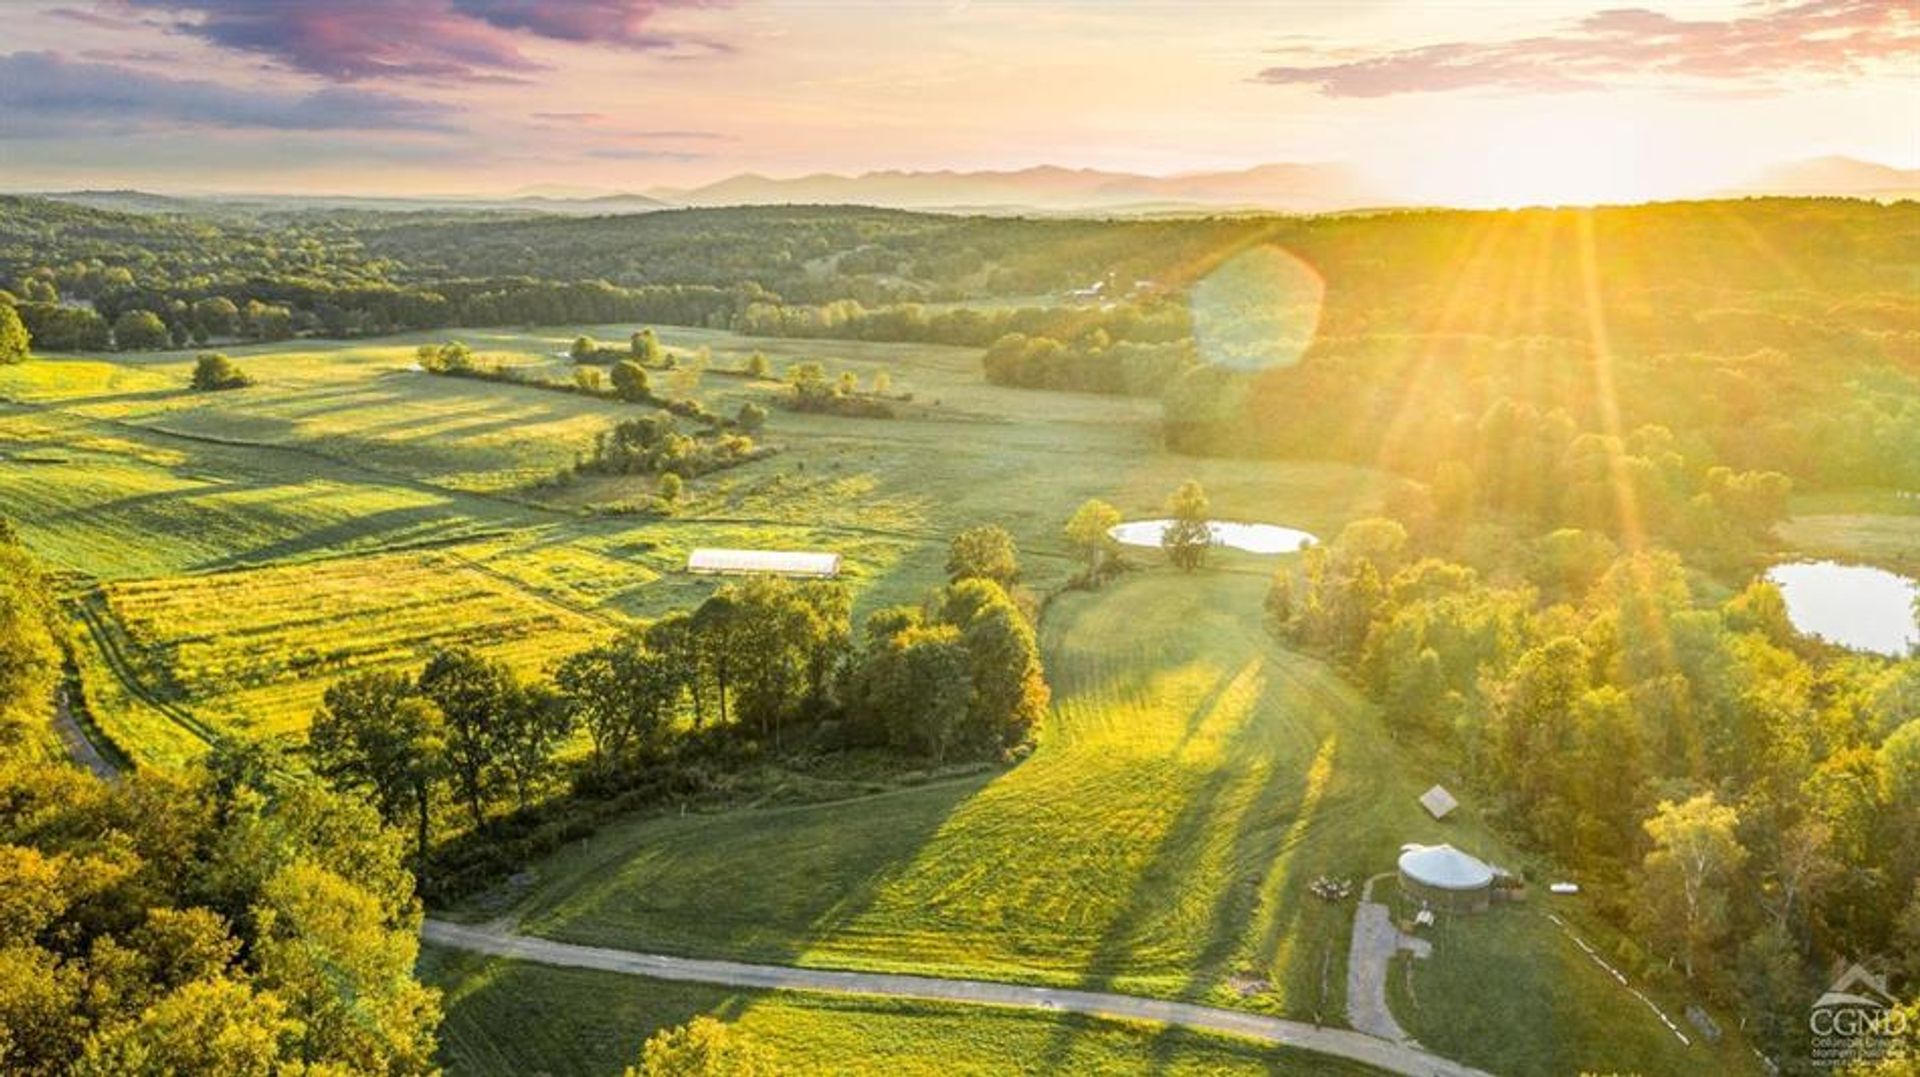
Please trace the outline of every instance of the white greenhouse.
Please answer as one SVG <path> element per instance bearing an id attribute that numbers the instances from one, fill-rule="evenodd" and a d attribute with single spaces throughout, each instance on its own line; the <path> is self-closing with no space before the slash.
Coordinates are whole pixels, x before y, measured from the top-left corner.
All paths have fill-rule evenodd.
<path id="1" fill-rule="evenodd" d="M 768 575 L 809 578 L 831 578 L 838 575 L 841 559 L 838 553 L 793 551 L 701 548 L 691 551 L 686 569 L 693 574 L 714 575 Z"/>

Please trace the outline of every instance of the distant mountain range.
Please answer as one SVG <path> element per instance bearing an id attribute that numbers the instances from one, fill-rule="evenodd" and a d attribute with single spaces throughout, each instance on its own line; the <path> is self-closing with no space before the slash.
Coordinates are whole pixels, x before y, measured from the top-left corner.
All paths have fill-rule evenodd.
<path id="1" fill-rule="evenodd" d="M 254 218 L 265 214 L 308 211 L 425 212 L 457 212 L 588 216 L 627 214 L 670 208 L 667 204 L 639 194 L 615 193 L 586 197 L 566 197 L 555 194 L 518 194 L 504 197 L 426 196 L 277 195 L 273 194 L 161 195 L 136 189 L 41 192 L 41 197 L 101 209 L 140 213 L 168 213 L 217 218 Z"/>
<path id="2" fill-rule="evenodd" d="M 652 188 L 644 193 L 663 202 L 695 206 L 759 204 L 863 204 L 908 209 L 1142 212 L 1196 208 L 1253 208 L 1299 212 L 1323 212 L 1380 205 L 1388 200 L 1372 190 L 1346 166 L 1335 164 L 1269 164 L 1238 171 L 1191 173 L 1163 176 L 1045 166 L 1013 171 L 881 171 L 850 175 L 824 173 L 781 179 L 747 173 L 695 188 Z"/>
<path id="3" fill-rule="evenodd" d="M 1920 169 L 1901 169 L 1842 156 L 1827 156 L 1774 166 L 1748 184 L 1730 189 L 1727 193 L 1895 198 L 1920 196 Z"/>
<path id="4" fill-rule="evenodd" d="M 879 171 L 850 175 L 823 173 L 781 179 L 748 173 L 691 188 L 657 187 L 638 193 L 575 186 L 539 185 L 498 197 L 465 196 L 163 195 L 134 190 L 52 192 L 44 197 L 107 209 L 229 217 L 300 211 L 466 212 L 503 214 L 616 215 L 683 207 L 800 204 L 844 204 L 946 212 L 1150 215 L 1241 210 L 1316 213 L 1410 205 L 1406 201 L 1372 188 L 1349 167 L 1338 164 L 1266 164 L 1242 170 L 1186 173 L 1164 176 L 1046 166 L 1008 171 Z M 1712 198 L 1762 195 L 1837 196 L 1885 199 L 1920 197 L 1920 172 L 1835 155 L 1778 165 L 1742 184 L 1712 192 Z"/>

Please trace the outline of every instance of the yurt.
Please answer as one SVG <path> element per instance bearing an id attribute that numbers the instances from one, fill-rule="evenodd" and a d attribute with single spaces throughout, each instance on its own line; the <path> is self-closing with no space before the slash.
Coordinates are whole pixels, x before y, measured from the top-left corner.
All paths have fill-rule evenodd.
<path id="1" fill-rule="evenodd" d="M 1439 910 L 1457 912 L 1485 910 L 1490 903 L 1495 871 L 1490 865 L 1447 844 L 1433 845 L 1407 844 L 1398 859 L 1398 873 L 1403 892 L 1411 898 Z"/>

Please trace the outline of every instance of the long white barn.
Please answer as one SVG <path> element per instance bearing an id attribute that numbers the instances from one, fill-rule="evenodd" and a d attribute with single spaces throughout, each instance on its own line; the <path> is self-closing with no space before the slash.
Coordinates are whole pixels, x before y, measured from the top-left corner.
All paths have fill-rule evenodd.
<path id="1" fill-rule="evenodd" d="M 833 578 L 839 573 L 841 559 L 838 553 L 793 551 L 699 548 L 690 552 L 687 568 L 690 573 L 712 575 L 771 575 L 812 578 Z"/>

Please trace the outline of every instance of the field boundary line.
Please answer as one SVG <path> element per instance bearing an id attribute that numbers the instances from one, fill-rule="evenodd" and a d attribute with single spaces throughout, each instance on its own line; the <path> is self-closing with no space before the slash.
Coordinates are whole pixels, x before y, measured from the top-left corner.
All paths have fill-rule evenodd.
<path id="1" fill-rule="evenodd" d="M 94 593 L 73 601 L 70 605 L 93 639 L 110 671 L 131 696 L 168 718 L 210 747 L 218 745 L 221 741 L 219 734 L 179 705 L 160 699 L 139 679 L 127 657 L 102 621 L 103 614 L 92 601 L 95 597 L 104 598 L 97 589 Z"/>
<path id="2" fill-rule="evenodd" d="M 707 983 L 746 988 L 876 996 L 1083 1015 L 1187 1027 L 1353 1060 L 1392 1072 L 1420 1077 L 1488 1077 L 1487 1073 L 1421 1049 L 1347 1030 L 1317 1027 L 1309 1023 L 1179 1001 L 1113 993 L 903 974 L 858 972 L 679 957 L 565 943 L 476 926 L 429 919 L 422 926 L 423 941 L 457 950 L 553 966 L 581 968 L 674 981 Z"/>

